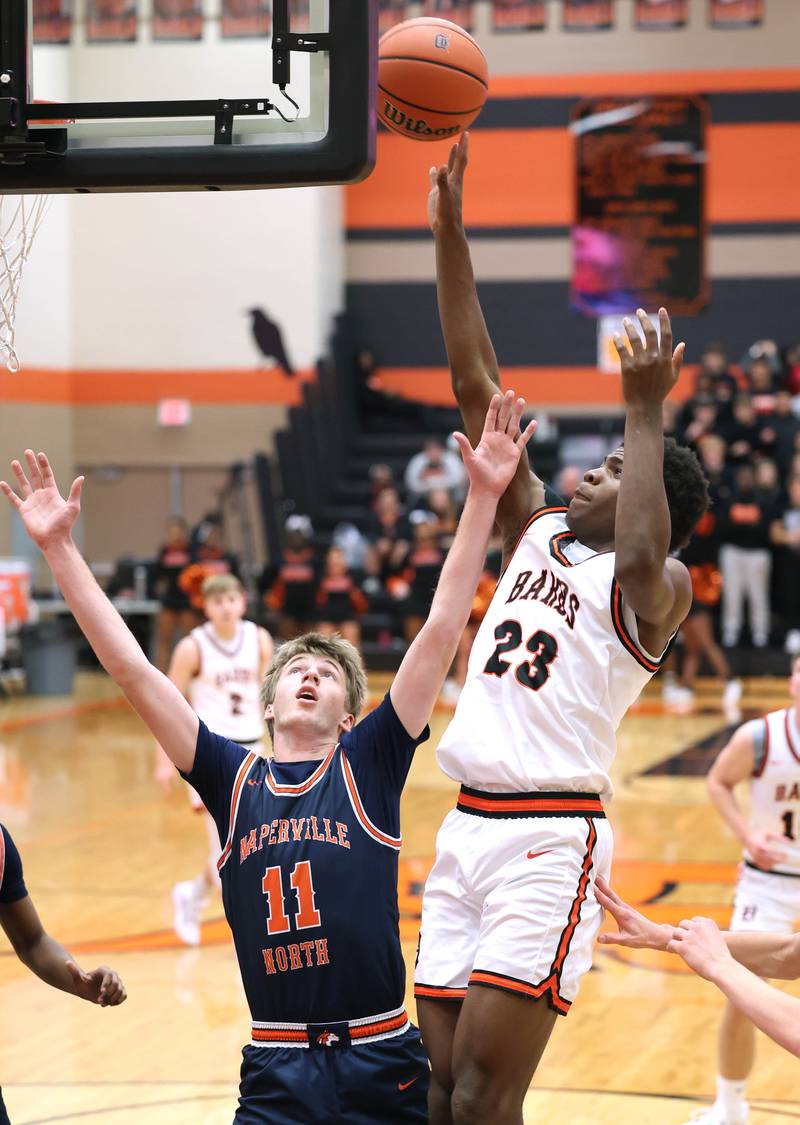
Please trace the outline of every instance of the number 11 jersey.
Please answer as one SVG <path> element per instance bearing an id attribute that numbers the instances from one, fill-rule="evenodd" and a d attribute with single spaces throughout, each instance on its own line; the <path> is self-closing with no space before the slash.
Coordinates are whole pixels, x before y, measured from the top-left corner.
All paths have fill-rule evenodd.
<path id="1" fill-rule="evenodd" d="M 503 573 L 473 645 L 466 680 L 454 716 L 440 742 L 436 756 L 443 771 L 456 780 L 476 789 L 501 792 L 566 791 L 597 793 L 606 800 L 613 794 L 608 774 L 616 750 L 615 728 L 664 658 L 647 653 L 639 642 L 635 614 L 626 606 L 614 574 L 614 552 L 596 553 L 580 543 L 567 527 L 564 507 L 543 507 L 531 516 Z"/>

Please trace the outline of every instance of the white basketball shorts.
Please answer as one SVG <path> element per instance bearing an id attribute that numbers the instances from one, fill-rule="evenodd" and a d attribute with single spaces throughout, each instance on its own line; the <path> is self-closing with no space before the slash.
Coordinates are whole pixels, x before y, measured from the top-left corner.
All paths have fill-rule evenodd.
<path id="1" fill-rule="evenodd" d="M 740 867 L 734 900 L 734 909 L 729 930 L 740 932 L 770 932 L 790 934 L 794 931 L 795 923 L 800 922 L 800 876 L 762 871 L 743 862 Z"/>
<path id="2" fill-rule="evenodd" d="M 415 995 L 419 998 L 462 1000 L 469 986 L 491 987 L 535 999 L 544 997 L 556 1012 L 565 1016 L 577 994 L 580 977 L 591 968 L 593 945 L 604 915 L 593 891 L 597 874 L 609 878 L 614 839 L 599 799 L 595 794 L 563 793 L 488 793 L 462 786 L 457 806 L 445 819 L 437 837 L 436 859 L 424 891 L 419 951 L 415 975 Z"/>

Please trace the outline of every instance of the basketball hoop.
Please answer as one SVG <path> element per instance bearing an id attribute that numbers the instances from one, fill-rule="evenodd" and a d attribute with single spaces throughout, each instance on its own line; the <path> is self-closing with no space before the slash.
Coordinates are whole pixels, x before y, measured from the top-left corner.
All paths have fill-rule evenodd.
<path id="1" fill-rule="evenodd" d="M 15 345 L 15 321 L 22 274 L 36 235 L 45 216 L 50 197 L 46 195 L 38 196 L 24 195 L 20 196 L 0 195 L 0 352 L 9 371 L 18 372 L 21 366 Z"/>

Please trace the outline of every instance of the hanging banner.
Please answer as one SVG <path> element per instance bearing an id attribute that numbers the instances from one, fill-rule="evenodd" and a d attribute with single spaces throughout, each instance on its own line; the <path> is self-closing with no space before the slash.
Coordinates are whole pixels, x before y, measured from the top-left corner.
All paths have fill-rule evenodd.
<path id="1" fill-rule="evenodd" d="M 271 8 L 269 0 L 223 0 L 220 23 L 220 30 L 222 38 L 266 37 L 271 29 Z"/>
<path id="2" fill-rule="evenodd" d="M 605 30 L 613 27 L 614 17 L 614 5 L 613 0 L 562 0 L 563 12 L 563 26 L 565 30 Z"/>
<path id="3" fill-rule="evenodd" d="M 40 43 L 66 44 L 70 42 L 72 18 L 72 0 L 34 0 L 33 7 L 33 19 L 34 41 Z"/>
<path id="4" fill-rule="evenodd" d="M 472 31 L 472 12 L 473 4 L 472 0 L 424 0 L 422 16 L 435 16 L 449 20 L 468 31 Z"/>
<path id="5" fill-rule="evenodd" d="M 546 0 L 493 0 L 492 11 L 493 31 L 522 31 L 543 30 L 546 26 Z"/>
<path id="6" fill-rule="evenodd" d="M 688 19 L 688 0 L 636 0 L 635 19 L 637 29 L 667 29 L 678 28 L 686 26 Z"/>
<path id="7" fill-rule="evenodd" d="M 379 33 L 381 34 L 400 23 L 408 18 L 407 4 L 407 0 L 379 0 Z"/>
<path id="8" fill-rule="evenodd" d="M 86 11 L 86 38 L 88 42 L 131 42 L 137 39 L 137 21 L 136 0 L 87 0 Z"/>
<path id="9" fill-rule="evenodd" d="M 202 0 L 154 0 L 153 8 L 152 35 L 154 40 L 198 40 L 202 38 L 203 26 Z"/>
<path id="10" fill-rule="evenodd" d="M 764 0 L 709 0 L 709 19 L 713 28 L 746 28 L 760 25 L 763 21 L 764 15 Z"/>

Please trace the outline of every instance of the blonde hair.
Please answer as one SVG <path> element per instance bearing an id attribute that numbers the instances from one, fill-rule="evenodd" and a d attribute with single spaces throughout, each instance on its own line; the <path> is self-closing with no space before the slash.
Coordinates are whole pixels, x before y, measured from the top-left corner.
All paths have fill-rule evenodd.
<path id="1" fill-rule="evenodd" d="M 346 690 L 345 703 L 348 712 L 357 718 L 364 704 L 367 693 L 367 677 L 362 658 L 357 648 L 337 634 L 325 635 L 311 631 L 282 644 L 276 651 L 266 673 L 261 690 L 261 699 L 265 707 L 273 703 L 280 674 L 289 662 L 297 657 L 306 655 L 328 659 L 337 664 L 344 674 Z M 269 734 L 273 736 L 273 722 L 268 720 Z"/>
<path id="2" fill-rule="evenodd" d="M 201 589 L 201 595 L 204 600 L 216 595 L 219 595 L 234 591 L 244 594 L 244 589 L 241 582 L 235 575 L 229 573 L 211 575 L 204 580 Z"/>

